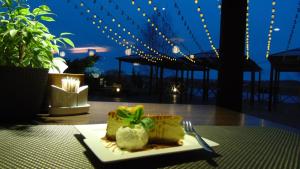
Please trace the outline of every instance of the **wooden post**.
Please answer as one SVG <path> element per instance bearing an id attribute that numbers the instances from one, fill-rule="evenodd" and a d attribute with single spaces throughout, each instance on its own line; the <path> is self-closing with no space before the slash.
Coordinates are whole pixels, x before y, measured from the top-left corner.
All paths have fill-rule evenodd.
<path id="1" fill-rule="evenodd" d="M 203 72 L 202 87 L 202 92 L 203 90 L 202 95 L 202 100 L 203 102 L 206 101 L 206 77 L 207 73 L 206 75 L 206 69 L 204 69 Z"/>
<path id="2" fill-rule="evenodd" d="M 152 93 L 152 89 L 153 75 L 153 65 L 150 65 L 150 70 L 149 83 L 149 95 L 150 97 Z"/>
<path id="3" fill-rule="evenodd" d="M 254 106 L 252 105 L 254 105 L 254 101 L 255 97 L 254 99 L 255 93 L 255 71 L 251 71 L 251 90 L 250 101 L 250 105 Z"/>
<path id="4" fill-rule="evenodd" d="M 164 84 L 163 80 L 164 72 L 164 67 L 161 66 L 160 69 L 160 83 L 159 90 L 160 88 L 159 95 L 159 99 L 161 103 L 163 99 L 162 96 L 163 98 L 164 88 Z"/>
<path id="5" fill-rule="evenodd" d="M 218 76 L 218 85 L 217 106 L 225 107 L 232 110 L 242 112 L 242 102 L 243 80 L 243 65 L 244 61 L 245 41 L 246 22 L 247 0 L 240 0 L 236 1 L 228 0 L 222 0 L 221 18 L 220 43 L 220 59 L 220 68 Z"/>
<path id="6" fill-rule="evenodd" d="M 194 86 L 194 70 L 192 70 L 191 73 L 191 82 L 190 86 L 191 84 L 190 93 L 190 101 L 192 101 L 193 94 Z"/>
<path id="7" fill-rule="evenodd" d="M 261 99 L 261 91 L 262 93 L 261 89 L 262 91 L 261 86 L 261 71 L 259 71 L 259 75 L 258 84 L 257 89 L 258 87 L 258 100 L 260 103 Z"/>
<path id="8" fill-rule="evenodd" d="M 186 90 L 185 95 L 185 99 L 188 103 L 188 99 L 189 85 L 189 70 L 187 70 L 186 73 L 186 88 L 185 86 Z"/>
<path id="9" fill-rule="evenodd" d="M 270 74 L 269 89 L 269 101 L 268 110 L 270 111 L 272 110 L 273 100 L 273 80 L 274 76 L 273 78 L 274 74 L 273 76 L 274 70 L 274 69 L 272 65 L 271 64 Z"/>
<path id="10" fill-rule="evenodd" d="M 159 85 L 159 80 L 158 82 L 159 77 L 158 79 L 159 76 L 157 75 L 159 75 L 158 70 L 159 72 L 159 68 L 157 64 L 155 68 L 155 83 L 156 81 L 155 86 L 155 92 L 157 93 Z"/>
<path id="11" fill-rule="evenodd" d="M 183 95 L 185 89 L 184 88 L 184 71 L 185 70 L 181 69 L 181 79 L 180 92 L 180 103 L 182 103 Z"/>
<path id="12" fill-rule="evenodd" d="M 275 70 L 275 82 L 274 97 L 274 105 L 276 105 L 279 101 L 279 86 L 280 76 L 280 72 L 277 68 L 277 70 Z"/>
<path id="13" fill-rule="evenodd" d="M 207 71 L 206 80 L 206 99 L 205 97 L 206 101 L 208 101 L 209 95 L 209 89 L 210 85 L 209 87 L 210 75 L 210 71 L 208 68 L 207 70 L 206 73 Z"/>

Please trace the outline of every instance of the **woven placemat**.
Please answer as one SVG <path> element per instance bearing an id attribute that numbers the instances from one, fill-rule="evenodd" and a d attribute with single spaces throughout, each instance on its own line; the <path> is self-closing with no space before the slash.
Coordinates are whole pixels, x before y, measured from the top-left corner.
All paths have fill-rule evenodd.
<path id="1" fill-rule="evenodd" d="M 251 169 L 256 168 L 285 169 L 300 169 L 300 135 L 293 132 L 289 132 L 281 129 L 271 128 L 249 127 L 199 126 L 196 128 L 203 136 L 219 143 L 220 145 L 214 149 L 223 156 L 213 159 L 215 160 L 208 160 L 203 152 L 199 151 L 168 155 L 108 164 L 102 164 L 82 142 L 82 138 L 79 133 L 73 126 L 63 125 L 40 125 L 36 126 L 24 126 L 4 127 L 0 128 L 0 168 L 61 168 L 65 169 L 70 168 L 81 168 L 85 169 L 92 168 L 186 168 L 188 169 L 193 168 L 197 169 L 202 168 L 224 168 L 233 169 L 237 168 L 242 169 L 247 168 Z"/>

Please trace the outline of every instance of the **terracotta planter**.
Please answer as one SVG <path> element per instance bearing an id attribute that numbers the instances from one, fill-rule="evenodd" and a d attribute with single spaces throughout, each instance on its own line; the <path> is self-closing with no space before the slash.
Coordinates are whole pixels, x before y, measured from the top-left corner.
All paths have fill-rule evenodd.
<path id="1" fill-rule="evenodd" d="M 29 120 L 35 117 L 41 110 L 42 103 L 44 98 L 46 89 L 48 74 L 48 70 L 46 69 L 25 68 L 7 67 L 0 67 L 0 79 L 1 77 L 0 88 L 1 97 L 0 106 L 0 112 L 1 120 L 4 121 L 8 119 L 13 120 Z"/>

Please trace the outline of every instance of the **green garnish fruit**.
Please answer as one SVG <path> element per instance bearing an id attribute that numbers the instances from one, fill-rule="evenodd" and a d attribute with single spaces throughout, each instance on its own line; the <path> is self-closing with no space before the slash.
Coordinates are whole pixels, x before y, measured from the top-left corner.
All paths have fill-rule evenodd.
<path id="1" fill-rule="evenodd" d="M 142 117 L 144 114 L 144 110 L 143 106 L 139 105 L 138 106 L 132 107 L 128 107 L 120 106 L 117 110 L 117 116 L 118 116 L 124 121 L 126 125 L 133 128 L 135 124 L 141 124 L 145 129 L 148 132 L 152 129 L 154 128 L 154 120 L 151 118 L 142 118 Z"/>

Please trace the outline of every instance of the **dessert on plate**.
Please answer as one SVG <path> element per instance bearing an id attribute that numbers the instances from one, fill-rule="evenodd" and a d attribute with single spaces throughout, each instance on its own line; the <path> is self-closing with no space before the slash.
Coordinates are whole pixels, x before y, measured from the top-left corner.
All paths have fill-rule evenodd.
<path id="1" fill-rule="evenodd" d="M 164 115 L 144 114 L 144 108 L 141 104 L 133 107 L 119 106 L 117 110 L 108 113 L 108 118 L 106 134 L 106 138 L 111 141 L 116 141 L 117 145 L 119 148 L 131 151 L 143 149 L 147 144 L 176 145 L 182 145 L 182 141 L 184 137 L 184 133 L 183 129 L 181 125 L 182 117 L 177 115 Z"/>

